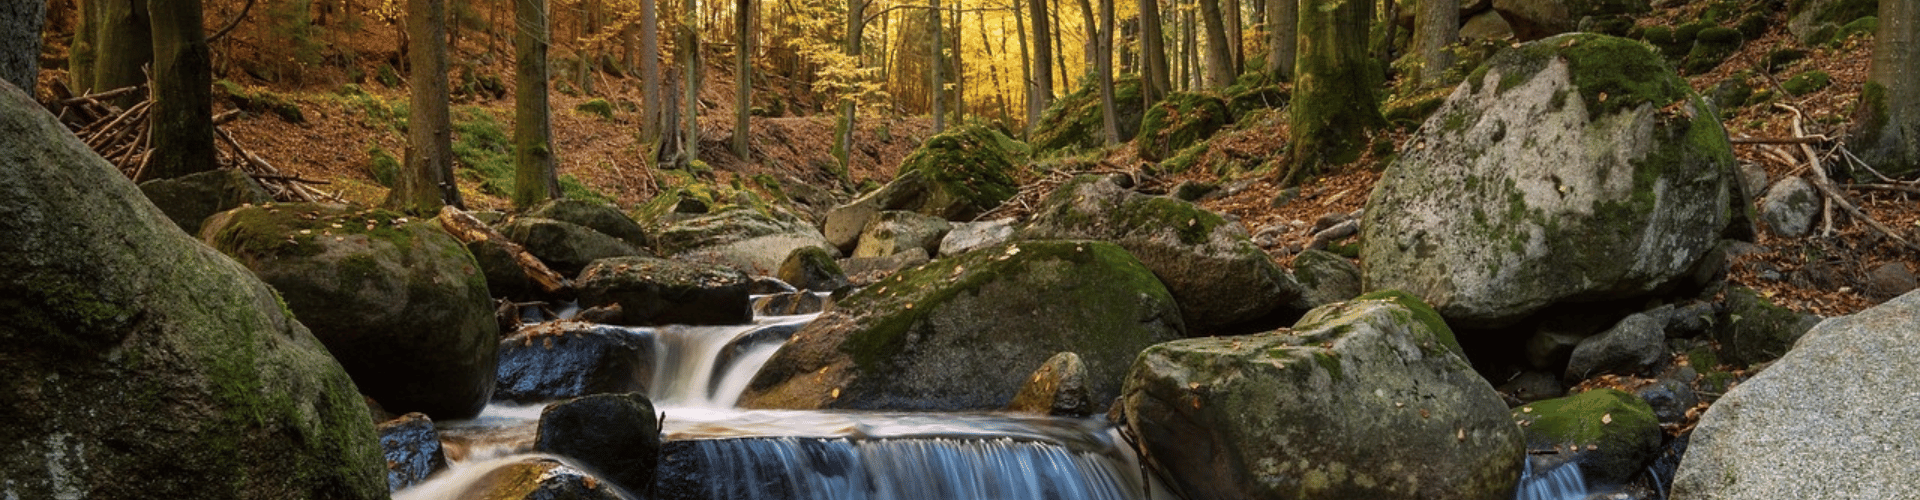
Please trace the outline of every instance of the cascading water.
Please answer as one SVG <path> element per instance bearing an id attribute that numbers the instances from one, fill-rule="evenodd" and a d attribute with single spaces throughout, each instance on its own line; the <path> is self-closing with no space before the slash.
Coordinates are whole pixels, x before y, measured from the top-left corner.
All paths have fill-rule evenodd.
<path id="1" fill-rule="evenodd" d="M 672 326 L 628 329 L 633 336 L 653 339 L 648 397 L 663 414 L 663 455 L 654 496 L 677 499 L 890 499 L 1127 500 L 1141 498 L 1153 487 L 1153 499 L 1171 497 L 1141 476 L 1134 458 L 1105 421 L 1010 415 L 744 410 L 733 407 L 754 374 L 792 334 L 812 320 L 814 315 L 759 317 L 752 325 L 713 327 Z M 437 478 L 395 495 L 400 500 L 455 498 L 491 470 L 530 456 L 542 405 L 494 404 L 475 420 L 440 423 L 441 438 L 454 464 Z"/>
<path id="2" fill-rule="evenodd" d="M 1526 460 L 1526 465 L 1515 495 L 1515 500 L 1582 500 L 1588 498 L 1589 492 L 1578 464 L 1570 462 L 1551 467 L 1542 473 L 1535 474 L 1533 460 Z"/>

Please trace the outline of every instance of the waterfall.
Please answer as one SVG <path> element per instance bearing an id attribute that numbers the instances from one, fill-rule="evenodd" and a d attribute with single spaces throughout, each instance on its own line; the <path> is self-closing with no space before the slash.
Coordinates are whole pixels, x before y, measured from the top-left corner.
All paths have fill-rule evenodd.
<path id="1" fill-rule="evenodd" d="M 936 499 L 1120 500 L 1140 498 L 1140 488 L 1114 458 L 1092 451 L 1077 451 L 1057 443 L 999 438 L 938 438 L 874 439 L 770 437 L 691 440 L 668 443 L 656 487 L 657 498 L 679 500 L 737 499 L 742 500 L 907 500 Z"/>
<path id="2" fill-rule="evenodd" d="M 665 326 L 652 330 L 654 369 L 647 397 L 659 407 L 731 408 L 753 376 L 790 336 L 813 319 L 815 315 L 759 317 L 751 326 Z"/>
<path id="3" fill-rule="evenodd" d="M 1526 460 L 1526 465 L 1515 495 L 1515 500 L 1584 500 L 1589 493 L 1578 465 L 1570 462 L 1549 468 L 1544 474 L 1534 474 L 1532 460 Z"/>

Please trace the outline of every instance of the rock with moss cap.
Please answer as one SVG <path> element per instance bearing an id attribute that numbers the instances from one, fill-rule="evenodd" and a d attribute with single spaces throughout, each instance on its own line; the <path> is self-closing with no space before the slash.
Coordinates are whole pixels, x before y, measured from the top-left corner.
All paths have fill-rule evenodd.
<path id="1" fill-rule="evenodd" d="M 1663 434 L 1651 407 L 1636 395 L 1606 387 L 1560 398 L 1534 402 L 1511 410 L 1512 418 L 1524 428 L 1529 450 L 1552 451 L 1553 459 L 1547 467 L 1570 462 L 1578 464 L 1587 484 L 1597 487 L 1616 487 L 1640 473 L 1660 452 Z"/>
<path id="2" fill-rule="evenodd" d="M 774 275 L 792 252 L 803 247 L 817 247 L 832 253 L 836 251 L 812 225 L 789 213 L 772 209 L 734 208 L 717 213 L 689 218 L 664 225 L 655 235 L 655 252 L 672 259 L 730 267 L 754 275 Z"/>
<path id="3" fill-rule="evenodd" d="M 593 261 L 606 258 L 630 256 L 650 256 L 647 252 L 622 240 L 582 225 L 560 220 L 528 216 L 514 217 L 497 229 L 502 235 L 519 244 L 530 254 L 538 258 L 555 272 L 568 276 L 577 274 Z M 503 275 L 511 270 L 498 265 L 490 265 L 495 274 Z M 496 262 L 491 258 L 489 264 Z"/>
<path id="4" fill-rule="evenodd" d="M 1019 239 L 1089 239 L 1115 242 L 1129 251 L 1165 283 L 1180 305 L 1187 326 L 1195 333 L 1259 318 L 1298 299 L 1304 290 L 1251 241 L 1244 227 L 1186 201 L 1131 192 L 1103 177 L 1081 176 L 1058 188 L 1036 213 L 1030 224 L 1015 235 Z"/>
<path id="5" fill-rule="evenodd" d="M 1108 401 L 1119 394 L 1120 380 L 1133 356 L 1151 344 L 1179 338 L 1184 330 L 1173 299 L 1149 271 L 1123 249 L 1110 243 L 1083 241 L 1028 241 L 990 247 L 902 272 L 849 295 L 791 338 L 757 375 L 740 401 L 744 407 L 916 410 L 998 410 L 1008 406 L 1029 375 L 1021 367 L 1039 367 L 1056 352 L 1075 351 L 1086 364 L 1090 401 Z"/>
<path id="6" fill-rule="evenodd" d="M 1920 292 L 1910 293 L 1852 315 L 1829 318 L 1811 330 L 1786 355 L 1759 374 L 1728 391 L 1701 416 L 1673 485 L 1673 499 L 1880 498 L 1920 498 L 1920 449 L 1920 425 L 1916 425 L 1911 408 L 1920 373 Z"/>
<path id="7" fill-rule="evenodd" d="M 1148 107 L 1142 119 L 1138 152 L 1143 159 L 1156 160 L 1168 158 L 1191 145 L 1205 140 L 1222 128 L 1232 123 L 1233 117 L 1225 101 L 1218 97 L 1205 94 L 1177 92 L 1168 95 L 1165 100 Z"/>
<path id="8" fill-rule="evenodd" d="M 1 378 L 0 440 L 0 497 L 29 499 L 264 498 L 386 499 L 385 469 L 368 410 L 351 379 L 314 336 L 289 313 L 271 289 L 238 264 L 183 233 L 125 177 L 91 151 L 26 94 L 0 82 L 0 191 L 0 266 L 0 362 L 8 376 Z"/>
<path id="9" fill-rule="evenodd" d="M 1843 26 L 1865 17 L 1874 16 L 1878 13 L 1878 2 L 1874 0 L 1796 0 L 1788 2 L 1788 31 L 1804 44 L 1822 44 Z"/>
<path id="10" fill-rule="evenodd" d="M 1724 309 L 1716 318 L 1712 332 L 1713 340 L 1719 343 L 1722 361 L 1741 367 L 1773 360 L 1787 353 L 1801 337 L 1821 320 L 1815 316 L 1801 314 L 1774 304 L 1754 290 L 1744 287 L 1733 287 L 1727 291 Z"/>
<path id="11" fill-rule="evenodd" d="M 1072 93 L 1058 99 L 1044 111 L 1034 127 L 1030 140 L 1035 151 L 1047 152 L 1070 148 L 1093 149 L 1103 146 L 1101 135 L 1103 126 L 1100 94 L 1095 85 L 1096 79 L 1083 79 L 1080 87 Z M 1115 104 L 1119 138 L 1123 142 L 1132 140 L 1139 132 L 1145 105 L 1142 97 L 1139 77 L 1135 74 L 1114 78 Z"/>
<path id="12" fill-rule="evenodd" d="M 1016 193 L 1020 185 L 1017 175 L 1019 166 L 1024 163 L 1029 147 L 985 125 L 967 125 L 933 136 L 902 161 L 899 173 L 918 172 L 928 181 L 925 195 L 915 203 L 900 208 L 951 220 L 968 220 L 997 207 Z"/>
<path id="13" fill-rule="evenodd" d="M 554 199 L 536 205 L 528 209 L 523 215 L 527 217 L 536 217 L 557 220 L 576 224 L 613 237 L 637 248 L 645 248 L 649 246 L 648 238 L 643 228 L 636 222 L 612 206 L 592 201 L 571 199 Z"/>
<path id="14" fill-rule="evenodd" d="M 1366 211 L 1361 250 L 1365 289 L 1402 289 L 1429 301 L 1448 318 L 1493 327 L 1511 324 L 1555 303 L 1629 299 L 1687 284 L 1729 227 L 1735 205 L 1733 159 L 1727 136 L 1713 112 L 1643 43 L 1601 35 L 1569 34 L 1533 42 L 1497 55 L 1481 73 L 1462 85 L 1422 127 L 1377 184 Z"/>
<path id="15" fill-rule="evenodd" d="M 1125 421 L 1137 438 L 1146 460 L 1188 498 L 1352 498 L 1511 499 L 1524 455 L 1520 430 L 1511 423 L 1501 398 L 1448 343 L 1445 325 L 1406 306 L 1419 302 L 1401 294 L 1331 304 L 1312 310 L 1293 329 L 1248 336 L 1187 339 L 1154 346 L 1141 354 L 1129 374 L 1121 403 Z"/>
<path id="16" fill-rule="evenodd" d="M 341 362 L 363 392 L 394 413 L 420 412 L 444 421 L 476 416 L 489 399 L 493 386 L 498 325 L 484 275 L 466 247 L 429 220 L 415 220 L 384 210 L 341 205 L 300 203 L 240 208 L 208 218 L 202 232 L 203 241 L 240 261 L 283 295 L 288 305 Z"/>

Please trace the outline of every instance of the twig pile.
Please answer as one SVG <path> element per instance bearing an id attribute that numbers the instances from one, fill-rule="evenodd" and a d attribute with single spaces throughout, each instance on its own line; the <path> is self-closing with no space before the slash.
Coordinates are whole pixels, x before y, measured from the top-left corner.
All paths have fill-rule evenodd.
<path id="1" fill-rule="evenodd" d="M 147 95 L 147 84 L 76 96 L 57 80 L 52 87 L 55 98 L 48 104 L 60 121 L 93 150 L 131 179 L 139 179 L 152 159 L 150 112 L 153 100 L 145 98 L 123 109 L 112 102 L 126 95 Z M 330 183 L 284 174 L 265 160 L 247 149 L 221 125 L 239 116 L 239 110 L 232 110 L 213 117 L 215 134 L 224 148 L 220 148 L 220 168 L 236 168 L 256 179 L 279 201 L 290 202 L 345 201 L 336 193 L 327 193 L 312 186 Z"/>
<path id="2" fill-rule="evenodd" d="M 1884 237 L 1910 250 L 1920 251 L 1920 246 L 1897 231 L 1872 217 L 1858 205 L 1850 201 L 1841 189 L 1872 190 L 1911 193 L 1920 193 L 1920 185 L 1913 181 L 1904 182 L 1886 177 L 1857 158 L 1841 144 L 1835 144 L 1823 155 L 1814 145 L 1833 142 L 1831 138 L 1820 135 L 1808 135 L 1802 123 L 1804 114 L 1798 109 L 1782 104 L 1774 105 L 1793 114 L 1792 129 L 1793 137 L 1774 139 L 1735 138 L 1736 144 L 1758 144 L 1765 158 L 1793 166 L 1788 176 L 1804 174 L 1807 179 L 1823 196 L 1821 237 L 1831 237 L 1835 231 L 1834 209 L 1838 207 L 1853 219 L 1859 221 Z M 1881 183 L 1836 185 L 1829 176 L 1825 159 L 1840 159 L 1862 168 L 1878 177 Z M 1806 160 L 1801 160 L 1793 155 L 1796 149 Z M 1793 148 L 1782 148 L 1777 145 L 1798 146 Z"/>

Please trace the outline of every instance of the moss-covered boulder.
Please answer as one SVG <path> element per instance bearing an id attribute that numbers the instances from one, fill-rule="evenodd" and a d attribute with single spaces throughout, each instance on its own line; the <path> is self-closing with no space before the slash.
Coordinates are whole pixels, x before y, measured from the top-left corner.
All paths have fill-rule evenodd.
<path id="1" fill-rule="evenodd" d="M 1125 248 L 1149 268 L 1170 291 L 1179 303 L 1187 327 L 1195 333 L 1259 318 L 1301 297 L 1302 288 L 1251 241 L 1244 227 L 1182 200 L 1131 192 L 1103 177 L 1081 176 L 1058 188 L 1035 214 L 1030 224 L 1015 235 L 1019 240 L 1088 239 L 1114 242 Z"/>
<path id="2" fill-rule="evenodd" d="M 933 136 L 904 160 L 899 168 L 900 173 L 917 172 L 926 180 L 926 188 L 922 197 L 906 206 L 884 208 L 909 210 L 950 220 L 969 220 L 998 206 L 1017 192 L 1020 185 L 1016 170 L 1025 162 L 1028 147 L 985 125 L 967 125 Z"/>
<path id="3" fill-rule="evenodd" d="M 1915 460 L 1920 431 L 1910 408 L 1920 381 L 1920 292 L 1910 293 L 1852 315 L 1827 319 L 1807 333 L 1790 352 L 1766 369 L 1726 393 L 1702 415 L 1674 481 L 1671 498 L 1678 500 L 1871 497 L 1880 498 L 1920 498 L 1920 460 Z"/>
<path id="4" fill-rule="evenodd" d="M 1727 290 L 1724 309 L 1715 319 L 1712 337 L 1720 346 L 1720 361 L 1741 367 L 1773 360 L 1787 353 L 1803 335 L 1819 322 L 1819 317 L 1801 314 L 1773 304 L 1754 290 L 1743 287 L 1734 287 Z"/>
<path id="5" fill-rule="evenodd" d="M 524 216 L 511 219 L 496 229 L 504 236 L 518 244 L 553 270 L 565 276 L 576 275 L 593 261 L 606 258 L 649 255 L 645 250 L 612 236 L 575 223 L 539 217 Z M 491 258 L 487 262 L 490 274 L 505 275 L 513 271 Z"/>
<path id="6" fill-rule="evenodd" d="M 1368 202 L 1361 244 L 1365 289 L 1401 289 L 1428 300 L 1449 319 L 1493 327 L 1510 324 L 1554 303 L 1628 299 L 1688 283 L 1698 263 L 1705 262 L 1734 218 L 1736 176 L 1730 143 L 1715 114 L 1643 43 L 1603 35 L 1569 34 L 1534 42 L 1499 54 L 1428 119 L 1382 176 Z"/>
<path id="7" fill-rule="evenodd" d="M 644 229 L 636 222 L 612 206 L 592 201 L 571 199 L 554 199 L 534 205 L 525 212 L 523 216 L 550 219 L 576 224 L 615 238 L 637 248 L 646 248 L 651 245 Z"/>
<path id="8" fill-rule="evenodd" d="M 1109 401 L 1119 393 L 1121 377 L 1136 353 L 1152 344 L 1179 338 L 1184 331 L 1177 308 L 1160 281 L 1125 250 L 1110 243 L 1083 241 L 1026 241 L 990 247 L 904 271 L 851 294 L 799 332 L 760 371 L 740 401 L 744 407 L 921 410 L 995 410 L 1006 408 L 1026 381 L 1028 370 L 1041 366 L 1054 352 L 1075 352 L 1085 362 L 1091 401 Z"/>
<path id="9" fill-rule="evenodd" d="M 265 498 L 386 499 L 385 469 L 368 410 L 350 378 L 307 329 L 294 319 L 271 289 L 238 264 L 184 234 L 127 179 L 91 151 L 26 94 L 0 82 L 0 193 L 0 317 L 0 395 L 0 497 L 30 499 Z"/>
<path id="10" fill-rule="evenodd" d="M 1788 30 L 1803 44 L 1812 45 L 1826 42 L 1839 28 L 1862 18 L 1876 15 L 1878 11 L 1878 0 L 1792 0 L 1787 2 L 1789 19 Z"/>
<path id="11" fill-rule="evenodd" d="M 847 276 L 828 250 L 818 247 L 808 246 L 795 249 L 781 265 L 776 276 L 780 280 L 798 289 L 821 292 L 828 292 L 836 290 L 849 284 Z"/>
<path id="12" fill-rule="evenodd" d="M 773 276 L 788 256 L 797 249 L 808 247 L 820 248 L 831 253 L 837 251 L 812 225 L 791 214 L 776 210 L 764 211 L 746 208 L 735 208 L 716 213 L 678 220 L 662 227 L 654 234 L 654 250 L 663 257 L 730 267 L 754 275 Z"/>
<path id="13" fill-rule="evenodd" d="M 1092 149 L 1103 146 L 1101 136 L 1103 128 L 1100 95 L 1095 79 L 1087 78 L 1077 90 L 1054 101 L 1052 105 L 1042 112 L 1040 119 L 1033 127 L 1030 142 L 1035 152 L 1048 152 L 1071 148 Z M 1138 134 L 1145 105 L 1141 92 L 1140 81 L 1138 75 L 1123 75 L 1114 80 L 1116 116 L 1120 142 L 1130 141 Z"/>
<path id="14" fill-rule="evenodd" d="M 208 218 L 200 235 L 208 244 L 235 258 L 282 293 L 289 307 L 333 353 L 363 391 L 394 413 L 420 412 L 442 420 L 474 417 L 487 402 L 493 386 L 498 329 L 492 300 L 479 264 L 463 245 L 431 221 L 411 219 L 390 211 L 342 205 L 301 203 L 239 208 Z"/>
<path id="15" fill-rule="evenodd" d="M 1173 154 L 1210 137 L 1220 129 L 1232 123 L 1233 117 L 1225 101 L 1216 96 L 1196 93 L 1174 92 L 1162 101 L 1148 107 L 1143 117 L 1136 146 L 1141 159 L 1156 160 L 1170 158 Z"/>
<path id="16" fill-rule="evenodd" d="M 1511 499 L 1524 456 L 1520 430 L 1511 422 L 1499 394 L 1445 343 L 1446 324 L 1403 306 L 1404 295 L 1334 304 L 1315 309 L 1290 330 L 1247 336 L 1187 339 L 1154 346 L 1141 354 L 1130 372 L 1120 406 L 1146 460 L 1188 498 L 1336 498 Z"/>
<path id="17" fill-rule="evenodd" d="M 621 311 L 619 324 L 634 325 L 685 324 L 698 325 L 722 325 L 745 324 L 752 320 L 748 290 L 750 281 L 745 274 L 728 267 L 645 257 L 619 257 L 596 261 L 584 271 L 576 282 L 581 307 L 618 305 Z"/>
<path id="18" fill-rule="evenodd" d="M 1629 393 L 1607 387 L 1564 397 L 1534 402 L 1511 410 L 1512 418 L 1525 429 L 1528 449 L 1553 453 L 1556 463 L 1578 463 L 1588 485 L 1602 487 L 1619 486 L 1645 469 L 1659 454 L 1664 436 L 1652 409 L 1645 401 Z"/>
<path id="19" fill-rule="evenodd" d="M 1682 65 L 1682 70 L 1691 75 L 1698 75 L 1710 72 L 1739 50 L 1746 37 L 1736 29 L 1716 26 L 1704 29 L 1696 34 L 1694 45 L 1687 55 Z"/>
<path id="20" fill-rule="evenodd" d="M 216 213 L 246 205 L 272 202 L 273 198 L 261 185 L 245 173 L 231 169 L 220 169 L 173 178 L 152 180 L 139 184 L 140 191 L 183 230 L 190 234 L 196 234 L 205 218 Z"/>

